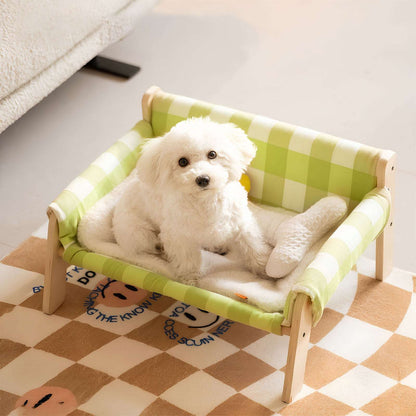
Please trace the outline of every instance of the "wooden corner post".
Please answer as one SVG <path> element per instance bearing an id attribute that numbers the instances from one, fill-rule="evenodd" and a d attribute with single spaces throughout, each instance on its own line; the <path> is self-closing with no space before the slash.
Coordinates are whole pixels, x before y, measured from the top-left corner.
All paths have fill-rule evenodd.
<path id="1" fill-rule="evenodd" d="M 50 208 L 47 213 L 49 218 L 47 249 L 47 254 L 44 285 L 43 302 L 43 312 L 47 314 L 53 314 L 60 305 L 64 302 L 66 291 L 66 270 L 68 265 L 62 258 L 63 248 L 59 240 L 59 232 L 57 219 L 53 211 Z"/>
<path id="2" fill-rule="evenodd" d="M 162 91 L 159 87 L 155 86 L 151 86 L 153 87 L 148 88 L 144 94 L 142 98 L 142 115 L 144 120 L 150 123 L 151 123 L 152 111 L 152 102 L 155 94 Z"/>
<path id="3" fill-rule="evenodd" d="M 285 403 L 291 403 L 294 397 L 299 393 L 303 386 L 306 364 L 309 343 L 312 326 L 312 304 L 309 296 L 302 294 L 298 294 L 295 301 L 293 313 L 287 361 L 282 398 Z"/>
<path id="4" fill-rule="evenodd" d="M 375 275 L 377 280 L 384 280 L 385 277 L 389 275 L 392 270 L 393 266 L 394 220 L 393 222 L 394 206 L 395 177 L 397 157 L 396 153 L 389 151 L 383 151 L 377 164 L 377 169 L 376 173 L 377 177 L 377 187 L 381 188 L 385 187 L 389 190 L 391 197 L 391 201 L 390 212 L 388 220 L 384 230 L 376 240 L 376 271 Z"/>

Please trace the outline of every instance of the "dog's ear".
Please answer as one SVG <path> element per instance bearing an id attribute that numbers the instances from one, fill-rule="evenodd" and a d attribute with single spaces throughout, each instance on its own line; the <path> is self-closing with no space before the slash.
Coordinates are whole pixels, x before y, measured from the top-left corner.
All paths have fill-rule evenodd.
<path id="1" fill-rule="evenodd" d="M 162 152 L 161 152 L 163 137 L 159 137 L 146 140 L 142 147 L 141 154 L 137 163 L 137 171 L 138 175 L 142 181 L 151 185 L 155 185 L 159 180 L 161 175 L 162 163 Z"/>
<path id="2" fill-rule="evenodd" d="M 245 169 L 251 162 L 255 156 L 257 149 L 254 143 L 250 140 L 246 134 L 242 129 L 231 123 L 227 123 L 224 125 L 227 130 L 227 134 L 235 145 L 235 146 L 239 153 L 239 158 L 241 163 Z"/>

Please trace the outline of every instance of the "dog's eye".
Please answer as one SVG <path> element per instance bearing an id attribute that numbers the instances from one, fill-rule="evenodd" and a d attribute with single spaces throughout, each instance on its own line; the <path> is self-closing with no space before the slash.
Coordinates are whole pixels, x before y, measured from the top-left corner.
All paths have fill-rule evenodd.
<path id="1" fill-rule="evenodd" d="M 217 153 L 216 152 L 212 150 L 213 151 L 210 151 L 207 155 L 208 158 L 211 159 L 215 159 L 217 157 Z"/>
<path id="2" fill-rule="evenodd" d="M 181 158 L 180 158 L 178 162 L 179 166 L 184 167 L 186 167 L 189 163 L 188 159 L 187 159 L 183 157 Z"/>

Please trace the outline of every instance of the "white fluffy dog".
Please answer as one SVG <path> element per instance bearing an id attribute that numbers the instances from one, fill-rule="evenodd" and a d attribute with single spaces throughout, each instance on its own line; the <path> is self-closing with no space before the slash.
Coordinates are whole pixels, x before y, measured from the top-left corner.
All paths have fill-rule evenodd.
<path id="1" fill-rule="evenodd" d="M 151 139 L 145 144 L 135 170 L 126 181 L 111 194 L 103 199 L 83 217 L 78 229 L 78 240 L 89 249 L 107 255 L 120 258 L 166 274 L 188 284 L 195 284 L 201 275 L 201 249 L 221 253 L 227 252 L 231 246 L 248 270 L 265 277 L 265 267 L 273 247 L 266 243 L 259 225 L 248 205 L 247 193 L 238 180 L 256 154 L 256 148 L 241 129 L 231 124 L 214 123 L 207 118 L 192 118 L 179 123 L 162 137 Z"/>

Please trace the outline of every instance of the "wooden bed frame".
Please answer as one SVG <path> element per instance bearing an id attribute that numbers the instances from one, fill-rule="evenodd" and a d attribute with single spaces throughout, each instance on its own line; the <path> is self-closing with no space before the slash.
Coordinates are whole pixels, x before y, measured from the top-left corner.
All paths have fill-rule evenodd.
<path id="1" fill-rule="evenodd" d="M 282 395 L 282 400 L 287 403 L 291 402 L 300 391 L 303 385 L 308 348 L 312 326 L 312 306 L 310 298 L 306 295 L 300 294 L 296 297 L 291 327 L 282 327 L 282 335 L 290 335 L 286 370 Z M 47 314 L 53 314 L 60 305 L 64 302 L 66 290 L 66 269 L 70 266 L 62 258 L 64 250 L 59 240 L 58 221 L 53 211 L 49 209 L 47 213 L 49 218 L 47 249 L 47 259 L 45 277 L 43 304 L 43 311 Z M 377 188 L 387 187 L 391 194 L 391 207 L 388 221 L 384 231 L 376 238 L 376 279 L 382 281 L 391 272 L 393 263 L 393 207 L 396 154 L 391 151 L 382 151 L 376 168 Z M 160 89 L 152 86 L 144 95 L 142 101 L 142 111 L 144 120 L 151 122 L 151 112 L 153 95 Z"/>

